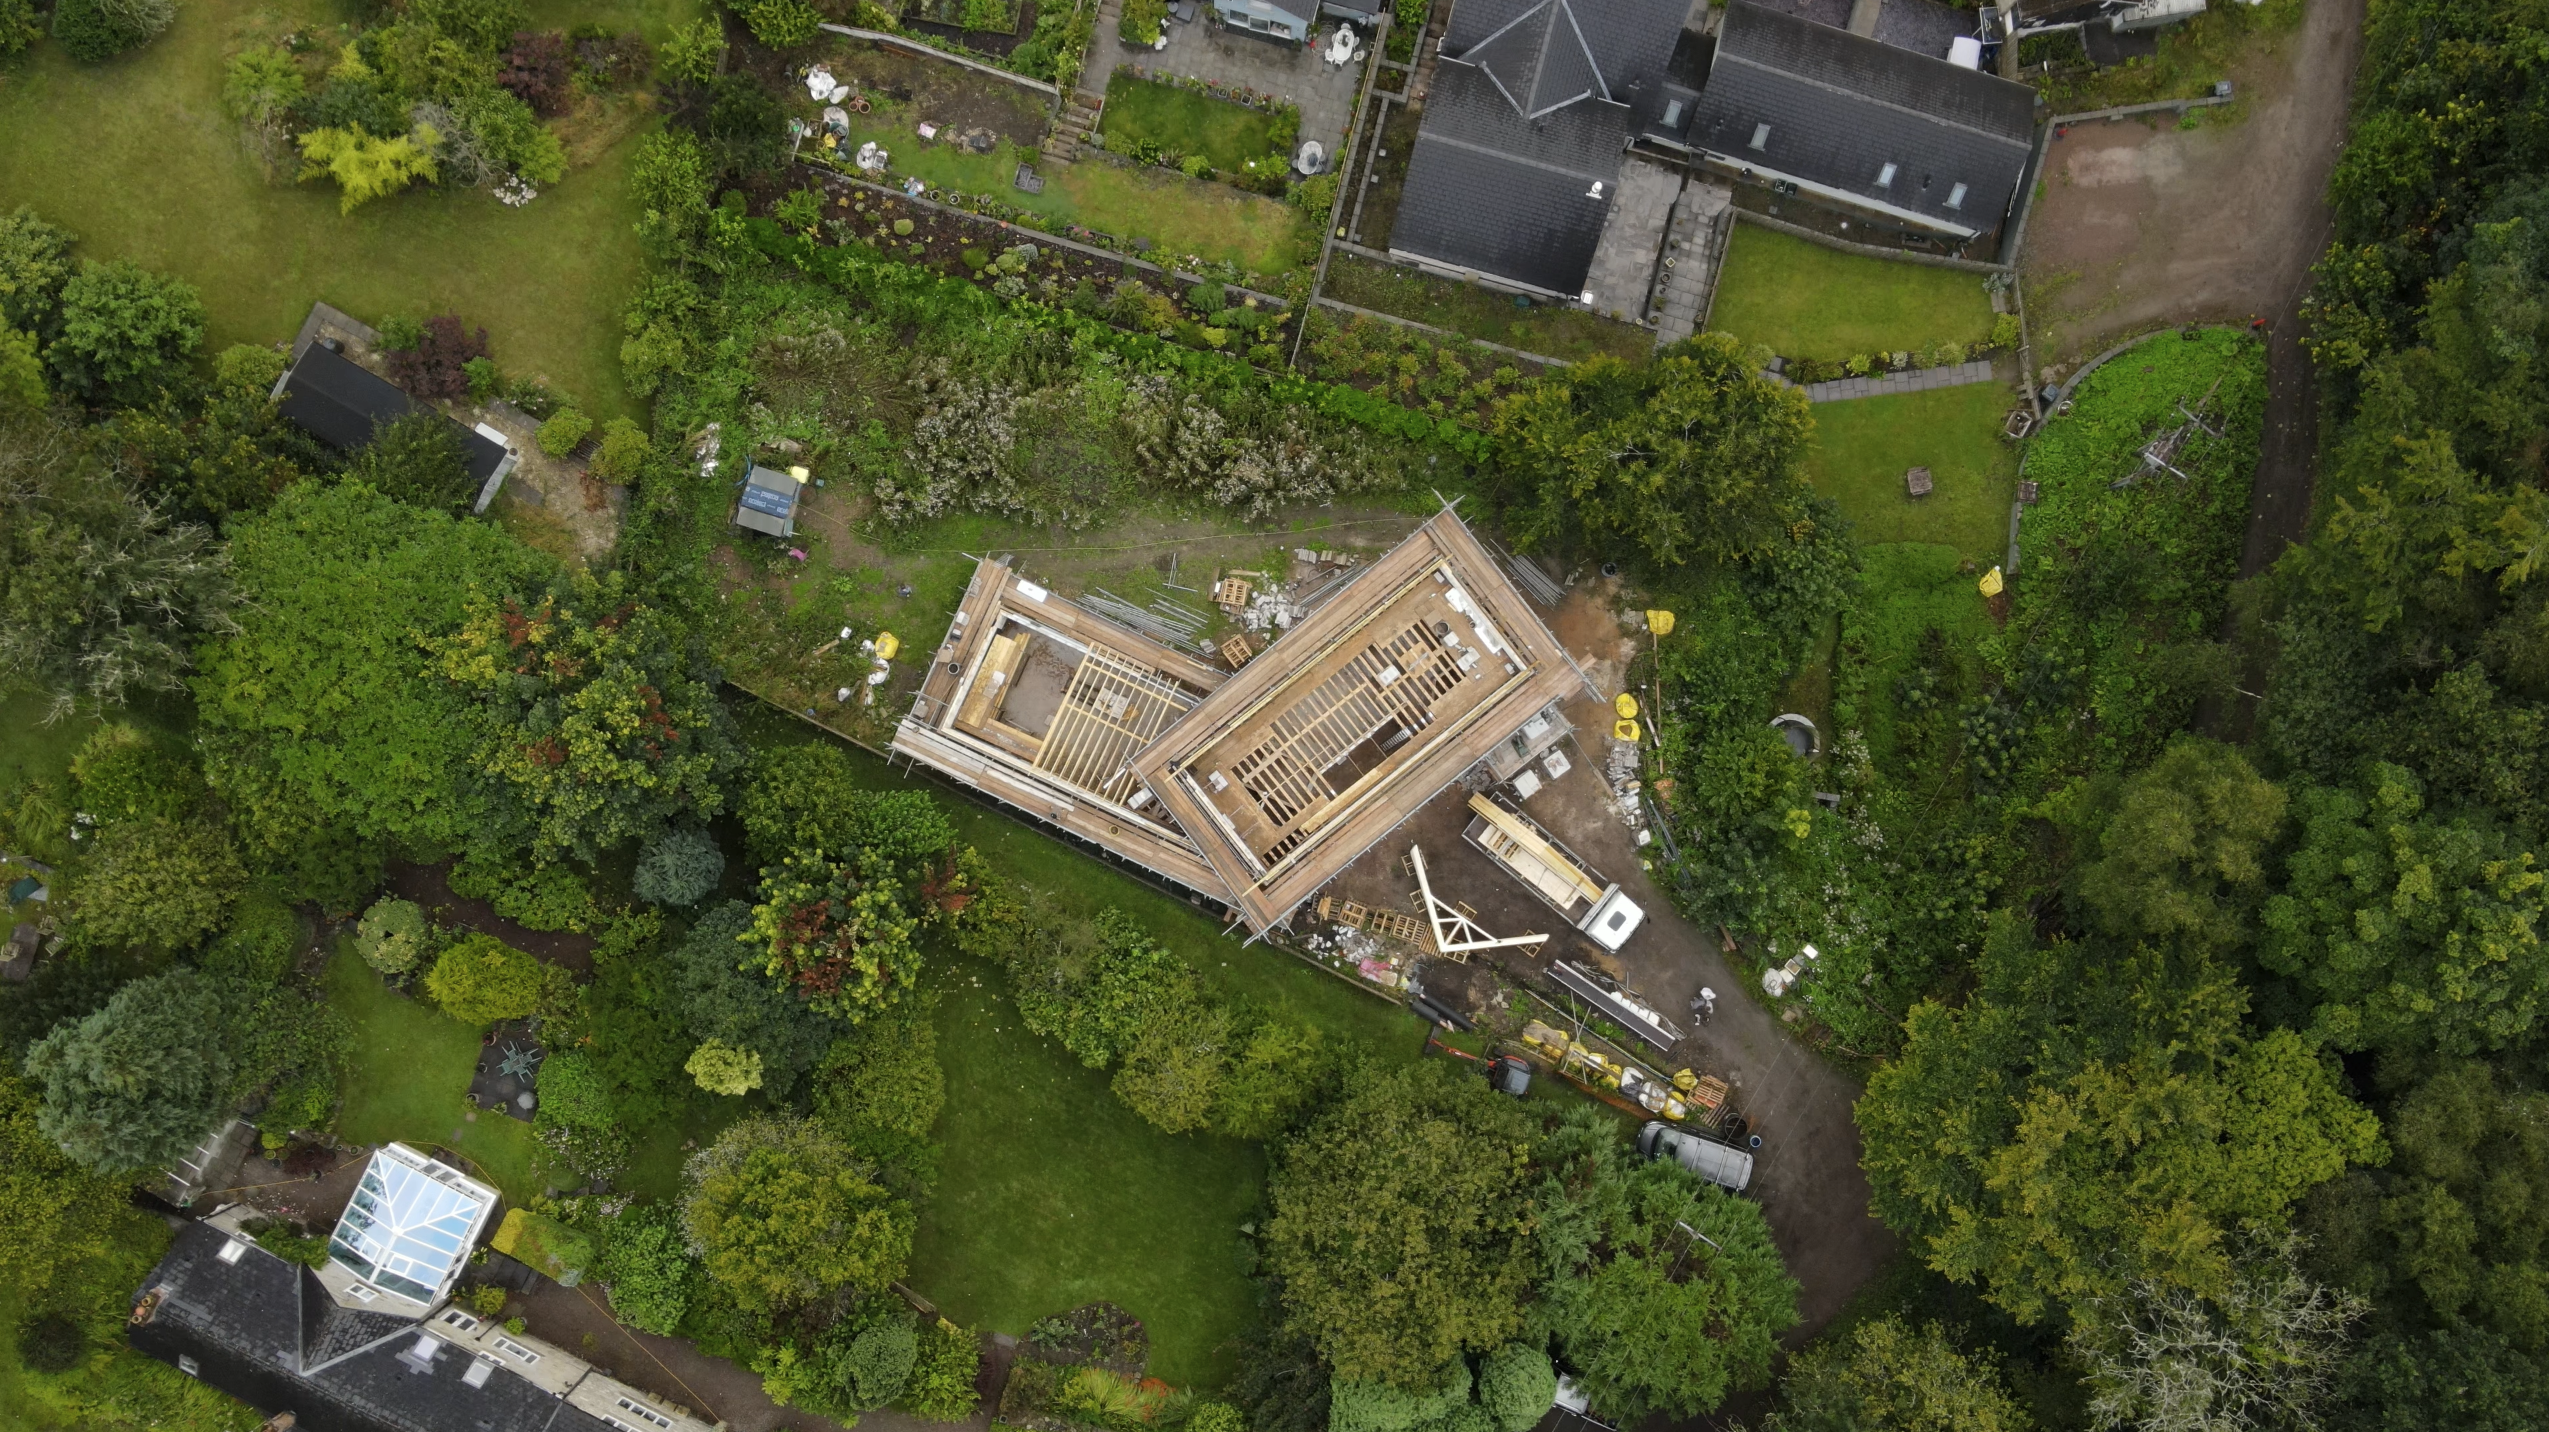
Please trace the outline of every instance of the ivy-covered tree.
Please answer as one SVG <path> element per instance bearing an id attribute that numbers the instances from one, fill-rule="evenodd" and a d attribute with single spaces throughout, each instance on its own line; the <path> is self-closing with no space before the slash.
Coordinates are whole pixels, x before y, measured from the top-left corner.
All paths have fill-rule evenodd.
<path id="1" fill-rule="evenodd" d="M 702 651 L 663 615 L 635 600 L 616 573 L 603 581 L 580 580 L 569 595 L 552 593 L 533 600 L 472 596 L 460 630 L 431 644 L 439 672 L 472 698 L 482 732 L 474 764 L 486 780 L 492 803 L 526 830 L 535 853 L 586 859 L 651 835 L 678 819 L 705 819 L 725 809 L 726 790 L 744 760 Z"/>
<path id="2" fill-rule="evenodd" d="M 1597 357 L 1515 393 L 1496 412 L 1497 466 L 1493 482 L 1518 540 L 1531 545 L 1567 544 L 1640 554 L 1657 569 L 1698 562 L 1729 562 L 1765 554 L 1779 544 L 1808 494 L 1800 474 L 1812 426 L 1803 394 L 1768 379 L 1756 355 L 1732 336 L 1710 332 L 1671 346 L 1641 364 Z"/>
<path id="3" fill-rule="evenodd" d="M 900 875 L 890 863 L 864 852 L 852 863 L 835 862 L 818 850 L 791 854 L 777 868 L 764 871 L 760 902 L 752 908 L 753 924 L 743 942 L 769 976 L 820 1013 L 853 1022 L 904 998 L 920 977 L 921 953 L 915 938 L 921 921 L 906 910 Z"/>
<path id="4" fill-rule="evenodd" d="M 2076 1310 L 2071 1347 L 2088 1374 L 2090 1420 L 2099 1428 L 2190 1429 L 2309 1426 L 2341 1360 L 2349 1325 L 2366 1310 L 2362 1299 L 2321 1286 L 2300 1272 L 2294 1238 L 2269 1238 L 2253 1231 L 2234 1250 L 2234 1269 L 2218 1293 L 2207 1295 L 2138 1279 L 2120 1294 L 2092 1298 Z"/>
<path id="5" fill-rule="evenodd" d="M 1531 1284 L 1529 1178 L 1531 1135 L 1523 1115 L 1473 1077 L 1460 1077 L 1436 1063 L 1362 1072 L 1342 1100 L 1286 1146 L 1272 1177 L 1264 1253 L 1267 1268 L 1281 1279 L 1287 1321 L 1319 1349 L 1340 1379 L 1422 1390 L 1459 1354 L 1493 1352 L 1520 1330 L 1522 1299 Z"/>
<path id="6" fill-rule="evenodd" d="M 207 315 L 193 286 L 124 261 L 84 261 L 60 292 L 60 329 L 45 350 L 61 391 L 87 401 L 130 405 L 148 401 L 162 388 L 177 383 L 203 337 Z"/>
<path id="7" fill-rule="evenodd" d="M 685 1166 L 681 1221 L 705 1273 L 747 1311 L 776 1312 L 801 1307 L 842 1288 L 877 1292 L 904 1274 L 914 1229 L 911 1212 L 888 1195 L 840 1141 L 814 1123 L 764 1115 L 733 1124 Z"/>
<path id="8" fill-rule="evenodd" d="M 765 748 L 755 753 L 737 810 L 754 860 L 770 865 L 795 850 L 872 850 L 897 863 L 917 865 L 940 856 L 956 844 L 957 833 L 931 796 L 916 790 L 878 790 L 865 783 L 845 752 L 827 741 Z"/>
<path id="9" fill-rule="evenodd" d="M 1219 1104 L 1232 1062 L 1235 1022 L 1229 1011 L 1193 998 L 1160 1003 L 1144 1020 L 1111 1084 L 1117 1097 L 1148 1122 L 1165 1133 L 1182 1133 L 1204 1128 Z"/>
<path id="10" fill-rule="evenodd" d="M 465 784 L 478 743 L 477 710 L 466 692 L 431 667 L 416 638 L 447 638 L 469 620 L 471 591 L 494 597 L 544 579 L 550 563 L 491 524 L 458 521 L 393 501 L 362 484 L 298 484 L 265 511 L 233 525 L 230 549 L 244 605 L 238 633 L 205 646 L 195 692 L 201 721 L 236 764 L 232 774 L 216 773 L 218 787 L 266 790 L 298 807 L 300 820 L 342 824 L 357 836 L 403 840 L 423 849 L 457 849 L 491 824 L 483 795 Z"/>
<path id="11" fill-rule="evenodd" d="M 183 969 L 126 984 L 97 1013 L 57 1027 L 28 1051 L 25 1073 L 44 1089 L 36 1125 L 81 1166 L 103 1174 L 123 1174 L 159 1166 L 184 1154 L 226 1117 L 235 1103 L 238 1066 L 234 1020 L 243 1012 L 229 988 Z"/>
<path id="12" fill-rule="evenodd" d="M 1539 1203 L 1537 1237 L 1543 1267 L 1533 1323 L 1550 1331 L 1598 1410 L 1625 1423 L 1659 1412 L 1686 1419 L 1715 1408 L 1731 1389 L 1765 1384 L 1779 1336 L 1797 1321 L 1795 1281 L 1787 1275 L 1758 1204 L 1736 1198 L 1670 1159 L 1638 1160 L 1607 1114 L 1585 1108 L 1571 1117 L 1541 1146 L 1540 1161 L 1550 1172 Z"/>
<path id="13" fill-rule="evenodd" d="M 70 881 L 74 925 L 84 938 L 99 943 L 176 950 L 190 949 L 224 924 L 229 910 L 248 882 L 228 833 L 208 821 L 144 819 L 117 823 L 97 838 L 97 847 Z"/>
<path id="14" fill-rule="evenodd" d="M 1904 1054 L 1874 1075 L 1856 1109 L 1876 1214 L 1909 1242 L 1911 1252 L 1951 1281 L 1980 1283 L 1987 1298 L 2025 1323 L 2142 1280 L 2211 1296 L 2232 1272 L 2223 1244 L 2244 1223 L 2277 1223 L 2305 1190 L 2381 1153 L 2377 1120 L 2345 1097 L 2330 1061 L 2290 1030 L 2253 1031 L 2243 1021 L 2248 997 L 2234 975 L 2204 955 L 2063 939 L 2040 944 L 2028 922 L 2005 915 L 1995 921 L 1979 965 L 1979 987 L 1960 1009 L 1925 1000 L 1911 1012 Z"/>

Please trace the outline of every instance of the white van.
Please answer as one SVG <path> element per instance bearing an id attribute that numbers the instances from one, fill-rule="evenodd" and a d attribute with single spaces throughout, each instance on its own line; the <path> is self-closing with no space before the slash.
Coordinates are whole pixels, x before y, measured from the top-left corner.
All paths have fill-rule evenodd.
<path id="1" fill-rule="evenodd" d="M 1649 1121 L 1639 1130 L 1635 1146 L 1639 1154 L 1650 1159 L 1670 1156 L 1694 1173 L 1733 1192 L 1742 1192 L 1748 1185 L 1753 1169 L 1753 1156 L 1749 1152 L 1661 1121 Z"/>

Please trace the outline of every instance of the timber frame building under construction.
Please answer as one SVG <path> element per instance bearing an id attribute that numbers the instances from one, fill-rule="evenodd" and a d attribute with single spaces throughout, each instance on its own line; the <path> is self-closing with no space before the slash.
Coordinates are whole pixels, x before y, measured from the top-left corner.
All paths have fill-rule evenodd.
<path id="1" fill-rule="evenodd" d="M 1257 934 L 1274 926 L 1417 810 L 1572 689 L 1590 685 L 1483 545 L 1448 508 L 1374 562 L 1234 675 L 1091 614 L 996 562 L 981 562 L 892 749 L 1220 904 Z"/>

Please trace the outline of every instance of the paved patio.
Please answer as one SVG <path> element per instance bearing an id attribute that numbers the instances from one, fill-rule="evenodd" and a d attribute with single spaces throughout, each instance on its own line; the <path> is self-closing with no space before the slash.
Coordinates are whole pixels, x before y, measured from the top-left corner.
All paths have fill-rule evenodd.
<path id="1" fill-rule="evenodd" d="M 1090 94 L 1104 94 L 1117 67 L 1130 65 L 1264 91 L 1300 107 L 1302 139 L 1317 139 L 1328 151 L 1333 169 L 1360 90 L 1365 63 L 1331 66 L 1321 56 L 1325 36 L 1333 32 L 1333 22 L 1314 32 L 1309 46 L 1256 36 L 1217 23 L 1207 10 L 1192 22 L 1166 24 L 1167 48 L 1159 51 L 1128 46 L 1119 39 L 1115 17 L 1104 10 L 1088 51 L 1079 87 Z"/>
<path id="2" fill-rule="evenodd" d="M 1662 252 L 1667 221 L 1684 184 L 1681 173 L 1633 156 L 1622 163 L 1606 222 L 1584 284 L 1592 308 L 1614 319 L 1636 322 L 1644 318 L 1648 292 Z"/>
<path id="3" fill-rule="evenodd" d="M 1975 360 L 1960 364 L 1914 370 L 1877 376 L 1848 378 L 1805 385 L 1804 391 L 1811 403 L 1924 391 L 1993 382 L 1995 377 L 1990 360 Z"/>

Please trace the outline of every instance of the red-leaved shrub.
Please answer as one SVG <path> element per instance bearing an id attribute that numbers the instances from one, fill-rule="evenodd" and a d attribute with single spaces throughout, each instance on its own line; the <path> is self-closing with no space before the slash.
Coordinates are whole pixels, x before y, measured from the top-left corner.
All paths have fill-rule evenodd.
<path id="1" fill-rule="evenodd" d="M 482 327 L 470 333 L 455 315 L 441 315 L 424 320 L 422 340 L 413 348 L 388 352 L 387 363 L 391 380 L 413 397 L 430 400 L 458 399 L 466 395 L 470 386 L 463 366 L 472 359 L 489 355 L 488 334 Z"/>
<path id="2" fill-rule="evenodd" d="M 573 53 L 565 36 L 557 32 L 517 32 L 509 49 L 500 58 L 497 83 L 520 98 L 542 117 L 563 115 L 570 106 Z"/>

